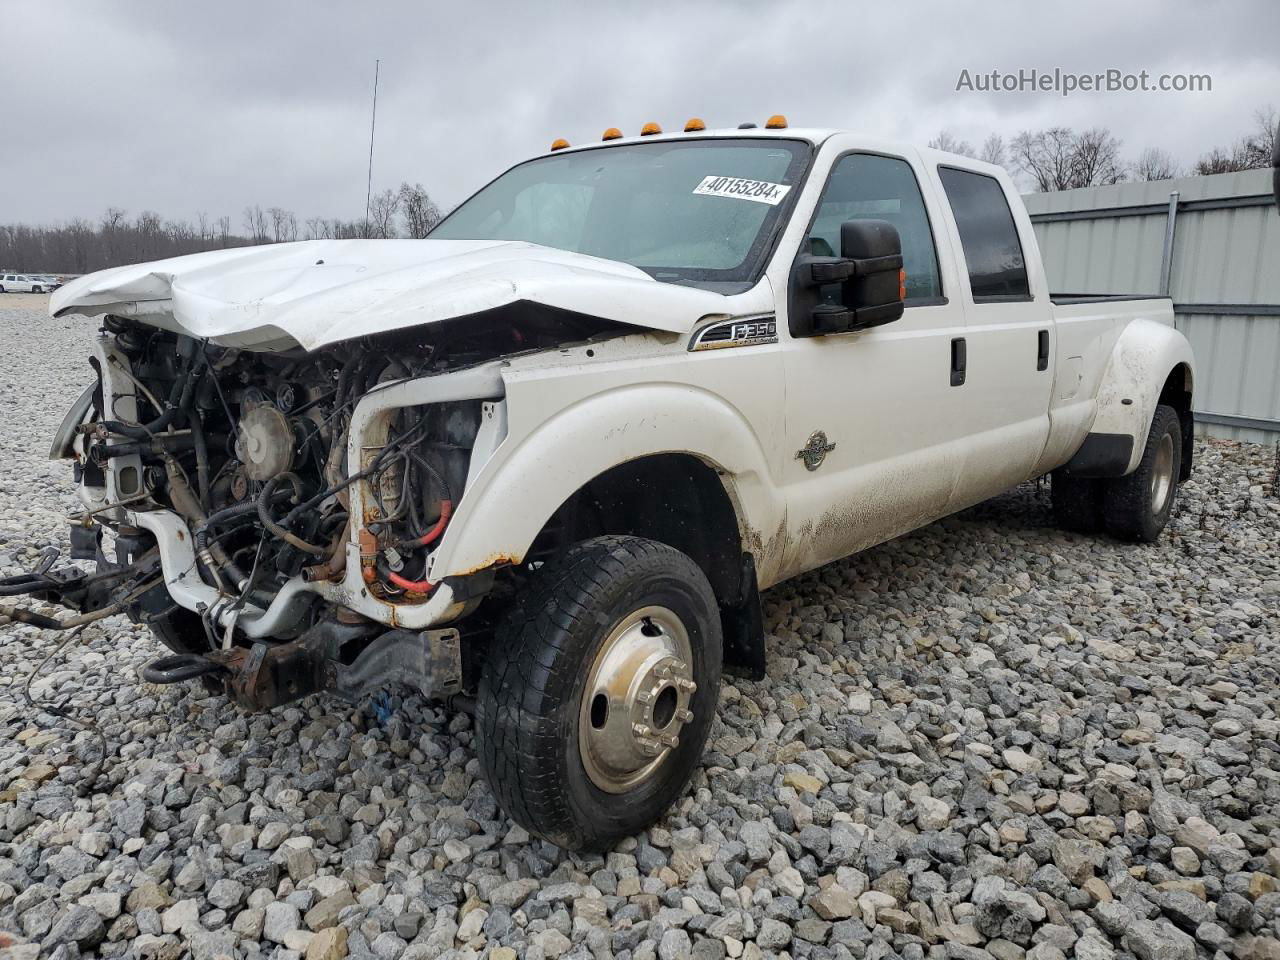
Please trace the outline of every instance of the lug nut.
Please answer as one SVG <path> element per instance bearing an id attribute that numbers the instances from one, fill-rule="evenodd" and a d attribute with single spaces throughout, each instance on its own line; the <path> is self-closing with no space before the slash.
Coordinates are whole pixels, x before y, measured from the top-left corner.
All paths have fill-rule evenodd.
<path id="1" fill-rule="evenodd" d="M 681 723 L 686 724 L 692 721 L 693 717 L 693 713 L 687 709 L 678 709 L 675 714 L 675 719 Z"/>
<path id="2" fill-rule="evenodd" d="M 679 738 L 674 734 L 663 734 L 658 737 L 664 745 L 669 748 L 674 749 L 679 746 Z"/>
<path id="3" fill-rule="evenodd" d="M 649 736 L 652 732 L 648 725 L 641 723 L 634 723 L 632 726 L 632 730 L 634 735 L 639 738 L 644 738 Z"/>

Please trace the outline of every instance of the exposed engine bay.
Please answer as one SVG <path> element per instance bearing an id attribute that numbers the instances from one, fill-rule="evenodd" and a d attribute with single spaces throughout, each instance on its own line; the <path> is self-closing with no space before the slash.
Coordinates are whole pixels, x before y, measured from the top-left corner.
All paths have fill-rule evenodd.
<path id="1" fill-rule="evenodd" d="M 13 618 L 60 630 L 118 612 L 149 625 L 174 654 L 146 667 L 144 678 L 161 683 L 203 677 L 247 706 L 262 709 L 327 687 L 353 695 L 395 679 L 431 692 L 457 692 L 462 681 L 458 630 L 423 628 L 453 621 L 477 608 L 495 582 L 492 568 L 438 584 L 430 578 L 430 562 L 473 470 L 503 438 L 503 387 L 494 358 L 602 333 L 600 321 L 547 315 L 534 308 L 516 325 L 492 314 L 425 335 L 412 329 L 317 350 L 252 351 L 219 345 L 126 318 L 107 316 L 90 361 L 98 377 L 63 423 L 50 454 L 72 459 L 84 512 L 72 520 L 72 559 L 96 561 L 97 571 L 42 568 L 0 584 L 0 595 L 28 593 L 74 608 L 81 616 L 61 621 L 19 608 L 3 608 Z"/>
<path id="2" fill-rule="evenodd" d="M 331 580 L 343 573 L 352 481 L 367 480 L 373 501 L 365 529 L 371 537 L 367 582 L 380 595 L 427 594 L 432 586 L 423 578 L 424 553 L 446 525 L 456 490 L 461 492 L 479 419 L 479 401 L 400 410 L 390 425 L 387 441 L 360 477 L 347 476 L 346 436 L 355 402 L 382 383 L 415 378 L 431 372 L 432 350 L 419 345 L 391 353 L 387 344 L 308 354 L 253 353 L 207 345 L 152 329 L 115 329 L 115 346 L 131 363 L 142 397 L 135 419 L 119 420 L 112 399 L 96 393 L 91 418 L 79 428 L 84 442 L 83 481 L 88 487 L 105 486 L 101 473 L 111 459 L 139 457 L 141 493 L 186 518 L 194 533 L 196 556 L 209 579 L 247 599 L 272 594 L 292 577 Z"/>

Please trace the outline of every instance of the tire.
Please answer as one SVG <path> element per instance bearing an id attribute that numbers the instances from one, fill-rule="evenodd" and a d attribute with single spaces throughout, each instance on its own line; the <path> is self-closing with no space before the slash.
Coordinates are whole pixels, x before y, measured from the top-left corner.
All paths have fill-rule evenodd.
<path id="1" fill-rule="evenodd" d="M 1177 493 L 1180 471 L 1182 444 L 1180 420 L 1176 411 L 1170 406 L 1160 405 L 1156 409 L 1141 460 L 1136 470 L 1127 476 L 1108 481 L 1103 500 L 1103 515 L 1107 531 L 1121 539 L 1150 543 L 1156 540 L 1168 522 Z"/>
<path id="2" fill-rule="evenodd" d="M 41 294 L 44 292 L 42 287 L 38 286 L 33 286 L 32 290 L 31 292 L 35 294 Z"/>
<path id="3" fill-rule="evenodd" d="M 666 545 L 634 537 L 606 536 L 578 543 L 537 570 L 499 629 L 480 678 L 476 708 L 477 750 L 487 781 L 506 814 L 532 833 L 569 850 L 603 851 L 652 823 L 682 793 L 701 757 L 718 701 L 722 661 L 722 637 L 717 603 L 704 573 L 688 556 Z"/>
<path id="4" fill-rule="evenodd" d="M 1052 473 L 1050 494 L 1055 521 L 1060 528 L 1082 534 L 1098 533 L 1103 529 L 1102 500 L 1104 489 L 1104 482 L 1096 479 L 1072 477 L 1060 469 Z"/>

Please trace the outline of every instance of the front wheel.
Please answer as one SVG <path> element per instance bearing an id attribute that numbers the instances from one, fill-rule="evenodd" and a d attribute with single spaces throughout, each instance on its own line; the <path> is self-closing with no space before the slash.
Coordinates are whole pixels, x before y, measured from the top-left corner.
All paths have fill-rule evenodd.
<path id="1" fill-rule="evenodd" d="M 32 289 L 32 293 L 37 294 L 41 294 L 44 292 L 42 287 L 38 286 L 34 286 Z"/>
<path id="2" fill-rule="evenodd" d="M 603 850 L 650 824 L 681 794 L 700 759 L 717 706 L 722 660 L 722 638 L 717 603 L 704 573 L 688 556 L 666 545 L 634 537 L 608 536 L 579 543 L 537 570 L 496 637 L 481 676 L 476 708 L 477 748 L 489 785 L 506 813 L 531 832 L 570 850 Z"/>
<path id="3" fill-rule="evenodd" d="M 1156 409 L 1142 457 L 1136 470 L 1126 476 L 1109 481 L 1103 499 L 1103 515 L 1108 531 L 1117 537 L 1140 542 L 1154 542 L 1168 523 L 1176 497 L 1180 473 L 1182 442 L 1180 421 L 1176 410 L 1166 405 L 1160 405 Z"/>

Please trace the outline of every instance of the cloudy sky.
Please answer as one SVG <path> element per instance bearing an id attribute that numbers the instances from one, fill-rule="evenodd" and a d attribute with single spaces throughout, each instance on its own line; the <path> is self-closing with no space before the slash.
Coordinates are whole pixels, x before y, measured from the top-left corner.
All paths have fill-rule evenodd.
<path id="1" fill-rule="evenodd" d="M 7 0 L 0 38 L 0 222 L 44 223 L 98 215 L 108 206 L 155 210 L 170 218 L 229 214 L 238 230 L 245 204 L 280 205 L 308 216 L 363 216 L 374 59 L 381 58 L 374 188 L 419 180 L 447 208 L 507 166 L 544 149 L 558 135 L 579 143 L 614 125 L 634 133 L 648 119 L 676 127 L 692 114 L 724 127 L 782 112 L 796 125 L 835 126 L 924 143 L 944 128 L 977 144 L 992 130 L 1010 136 L 1027 127 L 1107 125 L 1123 140 L 1127 155 L 1158 145 L 1187 165 L 1209 147 L 1233 140 L 1250 128 L 1256 108 L 1280 104 L 1280 5 L 1272 0 L 1184 2 L 1074 0 L 1066 3 L 753 0 L 469 2 L 228 0 L 205 4 L 161 0 Z M 960 74 L 1033 69 L 1090 73 L 1108 70 L 1212 76 L 1211 93 L 975 93 L 955 90 Z"/>

